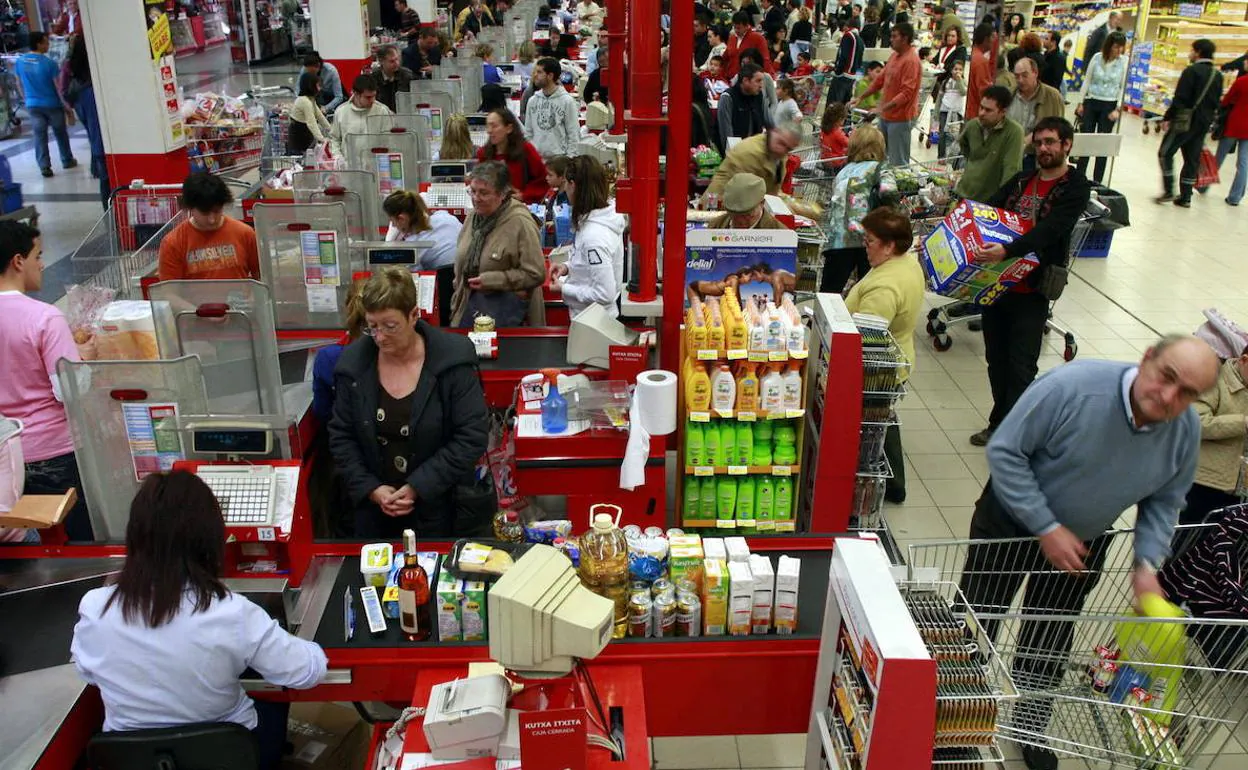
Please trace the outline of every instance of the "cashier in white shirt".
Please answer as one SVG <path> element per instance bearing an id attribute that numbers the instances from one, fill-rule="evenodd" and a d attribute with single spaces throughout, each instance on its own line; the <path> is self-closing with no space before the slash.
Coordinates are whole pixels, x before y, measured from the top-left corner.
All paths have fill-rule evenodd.
<path id="1" fill-rule="evenodd" d="M 437 274 L 436 280 L 441 326 L 450 326 L 449 318 L 454 289 L 454 267 L 458 241 L 463 223 L 449 212 L 441 210 L 430 212 L 422 197 L 418 193 L 408 190 L 398 190 L 387 196 L 382 204 L 390 223 L 386 236 L 386 242 L 428 242 L 433 244 L 421 253 L 419 268 L 423 270 L 434 270 Z"/>
<path id="2" fill-rule="evenodd" d="M 71 648 L 73 663 L 84 680 L 99 688 L 105 708 L 104 731 L 128 731 L 206 722 L 236 722 L 256 733 L 263 770 L 277 767 L 284 746 L 287 704 L 252 702 L 238 678 L 249 667 L 273 684 L 299 689 L 311 688 L 324 678 L 328 661 L 320 646 L 289 634 L 257 604 L 228 590 L 221 580 L 226 532 L 219 504 L 208 486 L 192 473 L 178 471 L 147 476 L 133 500 L 126 532 L 126 559 L 114 584 L 87 592 L 81 600 Z"/>

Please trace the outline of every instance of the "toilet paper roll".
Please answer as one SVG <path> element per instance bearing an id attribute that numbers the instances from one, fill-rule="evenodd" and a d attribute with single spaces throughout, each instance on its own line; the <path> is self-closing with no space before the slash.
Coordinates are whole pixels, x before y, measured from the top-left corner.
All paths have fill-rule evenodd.
<path id="1" fill-rule="evenodd" d="M 668 435 L 676 430 L 676 416 L 678 379 L 675 373 L 663 370 L 645 370 L 636 377 L 637 405 L 635 419 L 639 418 L 641 426 L 652 436 Z"/>

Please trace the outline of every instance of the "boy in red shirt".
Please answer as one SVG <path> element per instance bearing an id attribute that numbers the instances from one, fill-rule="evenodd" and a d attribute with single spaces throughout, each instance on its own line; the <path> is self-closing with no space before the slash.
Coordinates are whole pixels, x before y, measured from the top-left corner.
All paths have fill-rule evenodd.
<path id="1" fill-rule="evenodd" d="M 717 100 L 732 86 L 722 75 L 722 56 L 714 55 L 707 61 L 707 69 L 699 74 L 710 96 Z"/>
<path id="2" fill-rule="evenodd" d="M 791 73 L 790 77 L 795 78 L 807 77 L 814 74 L 814 70 L 810 53 L 806 51 L 799 51 L 797 55 L 797 65 Z"/>
<path id="3" fill-rule="evenodd" d="M 249 225 L 224 214 L 224 207 L 232 202 L 233 197 L 225 182 L 210 173 L 197 172 L 189 175 L 184 182 L 181 203 L 188 214 L 188 220 L 180 224 L 165 236 L 160 245 L 158 275 L 160 281 L 184 279 L 260 280 L 256 233 Z"/>

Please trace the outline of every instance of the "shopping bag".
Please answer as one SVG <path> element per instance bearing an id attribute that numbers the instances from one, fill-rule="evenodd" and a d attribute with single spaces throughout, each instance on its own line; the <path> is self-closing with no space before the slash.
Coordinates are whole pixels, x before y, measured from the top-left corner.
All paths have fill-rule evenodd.
<path id="1" fill-rule="evenodd" d="M 1211 186 L 1220 182 L 1218 168 L 1215 156 L 1208 148 L 1204 148 L 1201 152 L 1199 167 L 1196 183 L 1196 188 L 1206 188 Z"/>

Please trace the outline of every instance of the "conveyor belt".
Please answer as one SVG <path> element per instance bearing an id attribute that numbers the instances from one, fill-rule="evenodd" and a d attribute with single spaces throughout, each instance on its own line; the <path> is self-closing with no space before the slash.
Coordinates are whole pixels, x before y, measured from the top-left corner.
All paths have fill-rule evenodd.
<path id="1" fill-rule="evenodd" d="M 528 372 L 536 371 L 542 368 L 564 368 L 569 366 L 566 353 L 567 345 L 567 336 L 553 337 L 510 337 L 503 334 L 499 340 L 499 357 L 495 359 L 481 359 L 480 366 L 483 371 L 511 371 L 522 370 Z"/>
<path id="2" fill-rule="evenodd" d="M 70 644 L 77 619 L 80 599 L 88 591 L 104 585 L 108 576 L 95 576 L 47 586 L 0 594 L 0 613 L 5 629 L 0 635 L 0 677 L 8 676 L 65 664 L 70 661 Z"/>
<path id="3" fill-rule="evenodd" d="M 374 637 L 369 633 L 358 591 L 364 584 L 359 569 L 359 557 L 347 557 L 333 587 L 329 604 L 314 635 L 314 641 L 326 648 L 348 648 L 353 649 L 440 646 L 437 642 L 410 642 L 403 638 L 397 620 L 387 618 L 387 629 L 384 634 Z M 800 551 L 785 554 L 802 559 L 799 595 L 799 622 L 797 632 L 794 636 L 779 637 L 773 634 L 765 638 L 771 639 L 820 638 L 829 575 L 830 551 Z M 355 636 L 351 642 L 344 642 L 342 609 L 344 591 L 349 585 L 352 589 L 357 615 Z M 624 639 L 612 643 L 645 644 L 661 644 L 673 642 L 722 641 L 749 640 L 758 641 L 764 637 L 731 637 L 721 636 L 690 639 Z M 447 642 L 445 646 L 483 646 L 482 642 Z M 767 552 L 774 562 L 783 552 Z"/>

